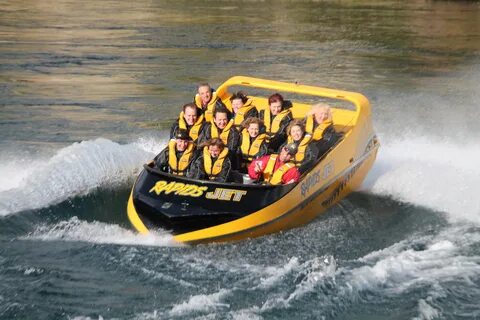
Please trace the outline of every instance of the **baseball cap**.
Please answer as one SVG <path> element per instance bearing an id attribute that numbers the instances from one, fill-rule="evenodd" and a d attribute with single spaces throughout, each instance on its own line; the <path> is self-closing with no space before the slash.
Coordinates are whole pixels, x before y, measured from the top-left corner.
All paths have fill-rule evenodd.
<path id="1" fill-rule="evenodd" d="M 185 129 L 179 129 L 175 134 L 175 139 L 188 140 L 190 140 L 191 139 L 188 133 Z"/>
<path id="2" fill-rule="evenodd" d="M 291 143 L 287 144 L 284 148 L 287 152 L 287 153 L 291 155 L 295 155 L 297 153 L 298 149 L 296 144 L 294 143 Z"/>

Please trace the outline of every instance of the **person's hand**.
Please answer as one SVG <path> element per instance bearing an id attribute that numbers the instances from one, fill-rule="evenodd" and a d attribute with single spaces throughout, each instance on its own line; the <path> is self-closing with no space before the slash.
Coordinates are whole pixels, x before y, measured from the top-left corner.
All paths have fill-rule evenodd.
<path id="1" fill-rule="evenodd" d="M 255 166 L 254 171 L 257 173 L 261 172 L 263 168 L 262 163 L 259 161 L 255 163 Z"/>

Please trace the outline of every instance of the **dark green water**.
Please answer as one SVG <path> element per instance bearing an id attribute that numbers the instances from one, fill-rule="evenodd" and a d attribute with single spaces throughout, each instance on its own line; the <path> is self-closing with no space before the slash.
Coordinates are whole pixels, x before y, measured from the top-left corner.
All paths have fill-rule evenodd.
<path id="1" fill-rule="evenodd" d="M 480 3 L 473 1 L 244 1 L 136 1 L 2 1 L 0 7 L 0 319 L 476 319 L 480 318 L 480 201 L 478 196 L 480 145 L 480 93 Z M 137 235 L 126 220 L 125 205 L 137 169 L 165 146 L 167 129 L 182 105 L 192 99 L 197 83 L 207 81 L 216 87 L 232 75 L 246 75 L 362 92 L 371 100 L 374 123 L 382 144 L 378 158 L 361 191 L 353 194 L 308 226 L 261 238 L 223 245 L 179 246 L 164 232 L 145 237 Z"/>

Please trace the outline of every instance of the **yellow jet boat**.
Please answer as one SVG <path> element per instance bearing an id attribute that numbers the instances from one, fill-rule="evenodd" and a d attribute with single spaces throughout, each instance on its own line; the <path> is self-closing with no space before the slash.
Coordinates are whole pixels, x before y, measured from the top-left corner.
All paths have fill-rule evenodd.
<path id="1" fill-rule="evenodd" d="M 249 92 L 266 91 L 270 93 L 278 92 L 289 98 L 289 94 L 295 97 L 290 106 L 294 118 L 303 119 L 314 103 L 321 101 L 329 103 L 332 107 L 333 121 L 336 131 L 342 134 L 342 139 L 307 172 L 303 174 L 298 183 L 285 185 L 270 185 L 227 183 L 194 180 L 162 172 L 155 168 L 152 163 L 146 164 L 136 180 L 129 197 L 127 209 L 129 219 L 138 232 L 146 234 L 155 229 L 163 229 L 171 231 L 175 240 L 184 243 L 197 243 L 233 241 L 260 236 L 304 225 L 334 205 L 351 192 L 359 187 L 375 161 L 379 143 L 372 127 L 370 104 L 363 94 L 294 83 L 288 83 L 241 76 L 236 76 L 229 79 L 215 91 L 225 104 L 230 104 L 229 98 L 235 90 L 243 89 Z M 268 102 L 265 96 L 249 95 L 258 110 L 268 108 Z"/>

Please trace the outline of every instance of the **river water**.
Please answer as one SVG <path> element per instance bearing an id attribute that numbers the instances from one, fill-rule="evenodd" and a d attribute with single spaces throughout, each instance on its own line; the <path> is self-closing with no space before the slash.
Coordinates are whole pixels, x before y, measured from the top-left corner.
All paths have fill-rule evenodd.
<path id="1" fill-rule="evenodd" d="M 0 7 L 0 319 L 476 319 L 480 318 L 480 201 L 478 197 L 480 142 L 480 3 L 465 1 L 145 1 L 2 1 Z M 245 75 L 363 92 L 371 101 L 375 128 L 382 144 L 375 164 L 360 192 L 354 193 L 308 226 L 273 235 L 229 244 L 190 246 L 176 245 L 168 234 L 160 231 L 147 237 L 137 235 L 126 218 L 125 206 L 135 172 L 166 145 L 168 127 L 184 103 L 192 99 L 197 83 L 207 81 L 216 87 L 232 75 Z"/>

